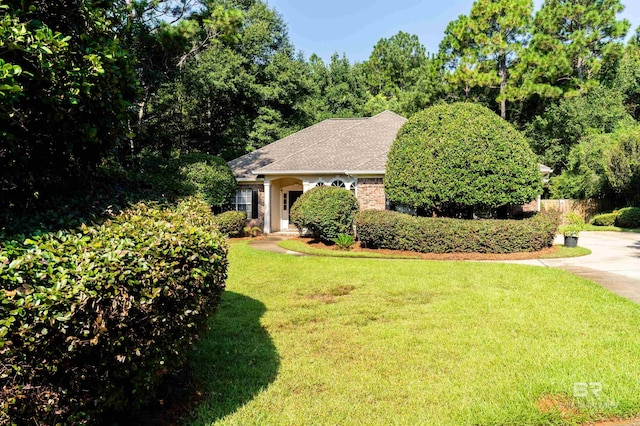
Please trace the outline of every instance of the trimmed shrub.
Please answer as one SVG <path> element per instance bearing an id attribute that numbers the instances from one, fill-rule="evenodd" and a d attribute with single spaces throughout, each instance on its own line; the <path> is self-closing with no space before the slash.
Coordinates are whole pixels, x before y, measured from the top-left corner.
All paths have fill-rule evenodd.
<path id="1" fill-rule="evenodd" d="M 353 235 L 353 223 L 359 207 L 356 197 L 349 191 L 342 188 L 322 186 L 314 188 L 301 195 L 291 208 L 290 215 L 290 221 L 301 231 L 306 228 L 315 238 L 319 238 L 325 241 L 329 241 L 341 234 Z"/>
<path id="2" fill-rule="evenodd" d="M 179 172 L 185 179 L 187 184 L 193 187 L 196 194 L 200 195 L 211 205 L 219 209 L 228 204 L 231 197 L 235 194 L 237 183 L 234 175 L 227 163 L 222 159 L 218 157 L 206 154 L 198 153 L 189 153 L 191 154 L 181 155 L 176 161 L 179 167 Z"/>
<path id="3" fill-rule="evenodd" d="M 547 213 L 540 213 L 529 219 L 517 220 L 466 220 L 446 218 L 432 218 L 416 217 L 392 211 L 363 211 L 356 216 L 356 228 L 359 240 L 365 247 L 433 253 L 473 252 L 480 253 L 509 253 L 538 251 L 546 247 L 551 247 L 557 231 L 561 216 L 557 212 Z"/>
<path id="4" fill-rule="evenodd" d="M 536 158 L 523 135 L 510 124 L 485 107 L 470 103 L 457 103 L 436 105 L 416 114 L 403 125 L 389 152 L 385 181 L 385 194 L 390 201 L 398 205 L 416 209 L 420 212 L 436 212 L 440 215 L 456 217 L 469 217 L 473 212 L 492 210 L 507 206 L 527 203 L 536 198 L 542 191 L 541 176 Z"/>
<path id="5" fill-rule="evenodd" d="M 247 217 L 246 212 L 240 211 L 228 211 L 215 216 L 213 220 L 222 234 L 232 237 L 242 236 L 246 225 Z"/>
<path id="6" fill-rule="evenodd" d="M 163 374 L 186 362 L 190 346 L 201 332 L 205 331 L 209 317 L 219 304 L 227 272 L 227 248 L 223 237 L 215 230 L 209 205 L 199 200 L 187 200 L 176 208 L 167 209 L 139 204 L 100 226 L 81 228 L 75 231 L 62 231 L 4 243 L 0 248 L 0 375 L 2 382 L 0 393 L 0 424 L 64 424 L 97 423 L 100 412 L 131 408 L 151 397 Z"/>
<path id="7" fill-rule="evenodd" d="M 610 213 L 597 215 L 592 218 L 590 222 L 592 225 L 599 226 L 614 226 L 618 213 L 614 212 L 615 213 Z"/>
<path id="8" fill-rule="evenodd" d="M 615 225 L 622 228 L 640 228 L 640 208 L 634 207 L 629 207 L 618 210 L 618 215 L 615 221 Z"/>

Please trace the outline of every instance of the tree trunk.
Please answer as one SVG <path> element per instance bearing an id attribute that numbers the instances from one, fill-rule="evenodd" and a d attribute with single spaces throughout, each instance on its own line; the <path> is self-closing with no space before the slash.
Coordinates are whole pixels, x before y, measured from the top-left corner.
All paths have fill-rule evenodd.
<path id="1" fill-rule="evenodd" d="M 506 100 L 505 93 L 507 86 L 507 73 L 506 56 L 501 56 L 499 60 L 499 75 L 501 80 L 500 83 L 500 91 L 501 99 L 500 103 L 501 117 L 506 120 L 507 116 L 506 111 Z"/>

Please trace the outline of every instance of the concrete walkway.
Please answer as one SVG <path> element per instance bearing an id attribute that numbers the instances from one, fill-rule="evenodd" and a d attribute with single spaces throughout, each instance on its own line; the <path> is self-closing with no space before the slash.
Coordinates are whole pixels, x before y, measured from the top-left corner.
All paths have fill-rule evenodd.
<path id="1" fill-rule="evenodd" d="M 278 242 L 282 241 L 284 238 L 276 236 L 268 236 L 263 239 L 252 241 L 248 245 L 259 250 L 275 253 L 292 255 L 301 256 L 305 254 L 285 249 L 279 246 L 278 247 Z"/>
<path id="2" fill-rule="evenodd" d="M 558 268 L 562 269 L 595 282 L 621 296 L 640 304 L 640 233 L 608 232 L 581 232 L 579 239 L 579 245 L 590 249 L 593 253 L 583 257 L 560 259 L 545 259 L 510 261 L 501 261 L 505 263 L 511 263 Z M 263 239 L 250 242 L 249 245 L 257 249 L 276 253 L 303 256 L 304 254 L 282 248 L 277 245 L 284 238 L 276 236 L 270 236 Z M 555 242 L 557 244 L 563 244 L 563 237 L 559 235 Z"/>
<path id="3" fill-rule="evenodd" d="M 612 232 L 580 232 L 579 245 L 591 250 L 592 254 L 583 257 L 560 259 L 544 259 L 507 262 L 558 268 L 566 270 L 576 275 L 584 277 L 597 283 L 617 294 L 640 304 L 640 233 Z M 556 240 L 555 244 L 563 244 L 563 237 L 559 236 Z"/>

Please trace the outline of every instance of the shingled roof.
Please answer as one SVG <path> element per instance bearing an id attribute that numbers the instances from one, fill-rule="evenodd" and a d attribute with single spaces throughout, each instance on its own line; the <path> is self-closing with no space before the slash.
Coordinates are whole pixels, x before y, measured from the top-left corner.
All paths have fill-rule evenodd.
<path id="1" fill-rule="evenodd" d="M 384 173 L 388 153 L 399 129 L 407 120 L 391 111 L 385 111 L 371 118 L 341 119 L 328 119 L 229 162 L 230 166 L 237 178 L 254 178 L 258 175 L 280 174 L 365 173 Z"/>

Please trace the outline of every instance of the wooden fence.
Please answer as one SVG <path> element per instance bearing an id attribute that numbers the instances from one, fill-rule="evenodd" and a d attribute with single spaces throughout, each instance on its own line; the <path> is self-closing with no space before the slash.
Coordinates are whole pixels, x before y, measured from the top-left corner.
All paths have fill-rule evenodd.
<path id="1" fill-rule="evenodd" d="M 583 200 L 558 199 L 554 200 L 541 200 L 541 211 L 560 211 L 564 216 L 570 212 L 575 212 L 581 215 L 585 220 L 587 222 L 594 216 L 599 213 L 611 209 L 610 203 L 605 200 L 597 200 L 593 199 Z"/>

